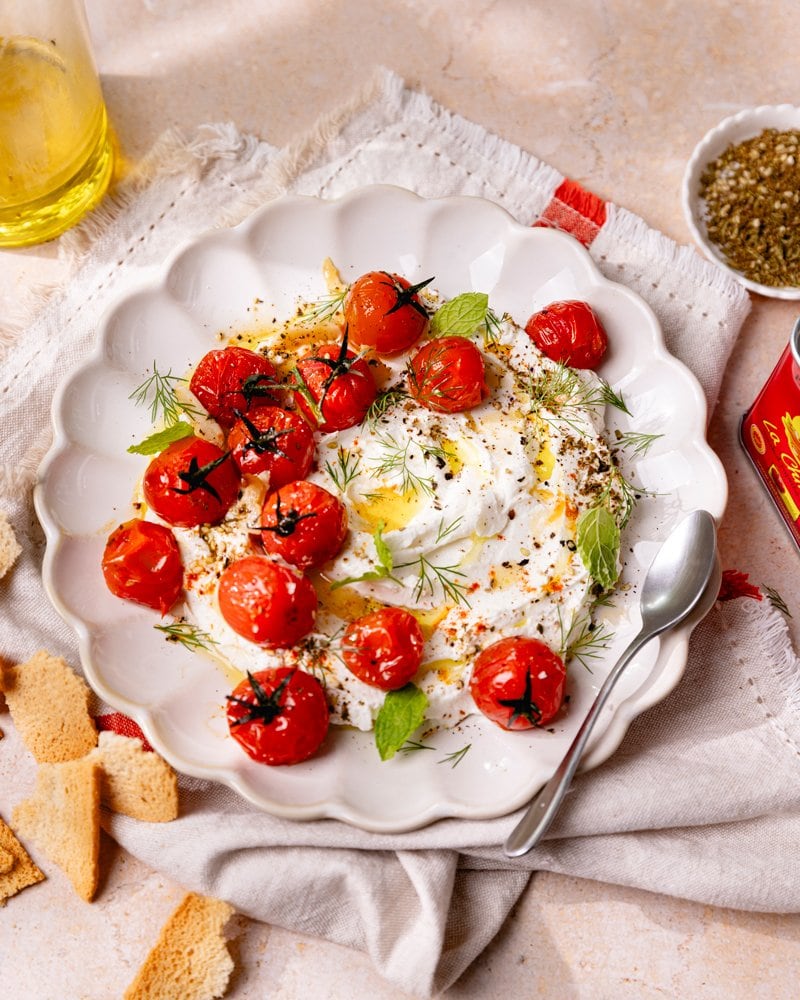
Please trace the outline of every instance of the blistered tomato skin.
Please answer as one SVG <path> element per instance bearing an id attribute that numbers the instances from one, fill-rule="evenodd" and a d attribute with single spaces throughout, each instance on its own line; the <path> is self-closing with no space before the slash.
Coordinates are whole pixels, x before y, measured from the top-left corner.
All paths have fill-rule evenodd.
<path id="1" fill-rule="evenodd" d="M 428 313 L 417 294 L 417 290 L 427 284 L 431 279 L 413 287 L 406 278 L 384 271 L 372 271 L 361 276 L 350 286 L 344 302 L 344 315 L 352 345 L 359 348 L 371 348 L 377 355 L 390 356 L 406 350 L 426 333 L 429 323 Z"/>
<path id="2" fill-rule="evenodd" d="M 510 730 L 523 730 L 545 725 L 555 717 L 563 702 L 566 674 L 563 660 L 540 640 L 519 636 L 499 640 L 484 649 L 476 658 L 470 683 L 470 691 L 478 709 L 488 718 L 502 728 Z"/>
<path id="3" fill-rule="evenodd" d="M 257 762 L 273 766 L 297 764 L 311 757 L 323 743 L 329 727 L 329 712 L 323 688 L 315 677 L 297 668 L 282 667 L 264 670 L 250 675 L 238 685 L 228 698 L 227 718 L 230 732 L 248 755 Z"/>
<path id="4" fill-rule="evenodd" d="M 203 524 L 215 524 L 221 521 L 238 497 L 240 482 L 240 475 L 230 455 L 211 442 L 194 436 L 189 436 L 173 443 L 151 461 L 144 474 L 143 489 L 145 500 L 156 514 L 171 525 L 182 527 L 193 527 Z"/>
<path id="5" fill-rule="evenodd" d="M 236 464 L 241 472 L 255 475 L 269 473 L 269 485 L 271 489 L 277 489 L 295 480 L 305 478 L 312 467 L 315 455 L 315 444 L 313 432 L 309 424 L 299 413 L 272 406 L 261 406 L 248 415 L 241 412 L 228 436 L 228 444 Z"/>
<path id="6" fill-rule="evenodd" d="M 413 678 L 420 666 L 423 654 L 424 640 L 419 624 L 413 615 L 405 609 L 385 606 L 352 621 L 345 631 L 342 641 L 342 657 L 353 674 L 366 683 L 388 691 L 402 687 Z"/>
<path id="7" fill-rule="evenodd" d="M 297 644 L 314 626 L 317 608 L 317 595 L 310 581 L 295 570 L 261 555 L 243 557 L 230 564 L 221 574 L 218 592 L 219 605 L 222 616 L 234 631 L 250 641 L 268 648 L 288 648 Z"/>
<path id="8" fill-rule="evenodd" d="M 200 361 L 191 378 L 189 388 L 208 413 L 225 429 L 231 428 L 236 418 L 236 411 L 249 413 L 262 405 L 274 405 L 277 386 L 277 376 L 275 366 L 262 355 L 248 349 L 234 346 L 208 352 Z"/>
<path id="9" fill-rule="evenodd" d="M 473 408 L 489 395 L 485 379 L 485 368 L 482 354 L 477 346 L 469 339 L 459 336 L 448 336 L 433 340 L 424 345 L 411 359 L 408 370 L 408 385 L 411 396 L 422 405 L 435 412 L 452 413 L 465 411 Z"/>
<path id="10" fill-rule="evenodd" d="M 304 480 L 290 483 L 269 495 L 264 502 L 261 515 L 262 541 L 265 551 L 303 569 L 320 566 L 337 555 L 346 537 L 348 525 L 346 507 L 339 499 L 321 486 Z"/>
<path id="11" fill-rule="evenodd" d="M 181 597 L 183 588 L 183 570 L 178 545 L 171 531 L 163 525 L 134 518 L 122 524 L 113 531 L 107 540 L 102 560 L 102 570 L 106 584 L 113 595 L 154 609 L 165 615 Z"/>
<path id="12" fill-rule="evenodd" d="M 313 354 L 301 359 L 297 365 L 297 371 L 302 380 L 303 390 L 294 392 L 296 405 L 311 425 L 325 432 L 343 430 L 361 423 L 377 395 L 377 387 L 368 363 L 347 348 L 347 338 L 341 344 L 327 343 L 317 348 Z"/>
<path id="13" fill-rule="evenodd" d="M 566 300 L 553 303 L 530 317 L 525 326 L 525 331 L 537 347 L 550 359 L 578 369 L 598 369 L 608 347 L 607 335 L 600 321 L 588 303 L 578 300 Z"/>

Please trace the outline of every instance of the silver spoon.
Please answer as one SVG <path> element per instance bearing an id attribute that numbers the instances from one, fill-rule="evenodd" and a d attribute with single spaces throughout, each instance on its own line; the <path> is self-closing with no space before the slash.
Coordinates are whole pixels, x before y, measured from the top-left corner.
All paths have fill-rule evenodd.
<path id="1" fill-rule="evenodd" d="M 532 849 L 548 829 L 572 780 L 591 732 L 614 686 L 628 664 L 644 645 L 654 637 L 684 621 L 696 611 L 698 620 L 711 609 L 718 593 L 720 576 L 716 546 L 716 529 L 713 517 L 707 511 L 697 510 L 684 519 L 668 537 L 656 554 L 644 580 L 640 608 L 642 620 L 641 628 L 605 680 L 565 756 L 553 776 L 535 797 L 503 846 L 507 857 L 519 857 Z"/>

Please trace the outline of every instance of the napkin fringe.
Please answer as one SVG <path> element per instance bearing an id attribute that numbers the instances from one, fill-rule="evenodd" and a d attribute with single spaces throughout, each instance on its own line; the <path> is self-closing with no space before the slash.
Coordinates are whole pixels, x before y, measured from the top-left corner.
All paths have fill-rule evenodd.
<path id="1" fill-rule="evenodd" d="M 443 129 L 466 150 L 479 154 L 482 158 L 514 174 L 516 180 L 551 188 L 551 195 L 565 179 L 564 175 L 532 154 L 496 134 L 489 132 L 482 126 L 448 110 L 423 92 L 407 90 L 402 79 L 389 70 L 382 67 L 376 77 L 376 83 L 383 86 L 383 95 L 386 100 L 393 103 L 398 111 L 404 109 L 415 117 L 427 123 Z"/>
<path id="2" fill-rule="evenodd" d="M 729 277 L 717 266 L 705 260 L 691 247 L 678 244 L 660 232 L 650 228 L 641 217 L 615 204 L 608 203 L 608 219 L 604 228 L 611 241 L 618 240 L 637 246 L 637 251 L 659 261 L 659 265 L 665 273 L 673 272 L 681 274 L 681 279 L 691 282 L 707 286 L 711 292 L 734 302 L 741 308 L 749 309 L 750 302 L 748 292 L 743 286 L 731 282 Z"/>
<path id="3" fill-rule="evenodd" d="M 77 226 L 62 236 L 61 253 L 71 264 L 79 266 L 87 256 L 94 252 L 96 244 L 116 222 L 121 214 L 134 205 L 141 191 L 158 176 L 191 174 L 199 178 L 218 163 L 228 161 L 240 165 L 263 156 L 265 162 L 273 147 L 260 142 L 255 136 L 243 133 L 230 122 L 207 124 L 201 127 L 199 135 L 190 142 L 178 128 L 169 129 L 162 134 L 135 170 L 107 195 L 97 208 Z"/>
<path id="4" fill-rule="evenodd" d="M 786 699 L 786 706 L 792 717 L 800 721 L 800 661 L 793 647 L 786 618 L 768 602 L 762 603 L 742 601 L 740 611 L 752 620 L 763 645 L 766 661 L 771 664 L 779 686 Z"/>

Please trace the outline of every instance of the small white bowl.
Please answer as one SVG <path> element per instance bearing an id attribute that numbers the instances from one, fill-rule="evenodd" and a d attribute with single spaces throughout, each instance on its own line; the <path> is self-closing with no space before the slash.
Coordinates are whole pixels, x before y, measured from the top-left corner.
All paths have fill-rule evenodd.
<path id="1" fill-rule="evenodd" d="M 729 146 L 757 136 L 766 129 L 775 128 L 781 131 L 800 130 L 800 107 L 788 104 L 773 106 L 761 106 L 744 110 L 725 119 L 706 134 L 696 147 L 687 165 L 682 184 L 682 203 L 685 216 L 693 237 L 706 256 L 750 290 L 767 297 L 791 300 L 800 299 L 800 287 L 773 287 L 760 284 L 749 279 L 728 264 L 718 248 L 708 239 L 699 192 L 701 175 L 707 164 L 716 158 Z"/>

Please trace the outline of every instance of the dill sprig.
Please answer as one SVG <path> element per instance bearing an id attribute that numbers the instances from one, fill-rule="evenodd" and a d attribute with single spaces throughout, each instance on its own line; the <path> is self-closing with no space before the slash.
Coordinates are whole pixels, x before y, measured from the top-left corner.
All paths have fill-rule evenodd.
<path id="1" fill-rule="evenodd" d="M 617 393 L 606 381 L 598 377 L 598 381 L 585 381 L 577 371 L 563 364 L 557 364 L 552 368 L 548 368 L 539 375 L 531 378 L 523 389 L 530 399 L 532 412 L 553 426 L 553 421 L 547 417 L 545 411 L 577 433 L 581 433 L 582 429 L 580 422 L 570 414 L 579 409 L 594 409 L 608 404 L 631 416 L 622 394 Z"/>
<path id="2" fill-rule="evenodd" d="M 419 601 L 424 594 L 428 593 L 433 597 L 440 588 L 444 597 L 449 599 L 456 604 L 464 604 L 467 608 L 471 606 L 466 594 L 467 588 L 460 578 L 467 576 L 456 565 L 444 566 L 437 566 L 421 554 L 417 559 L 412 562 L 399 565 L 395 569 L 415 567 L 417 571 L 417 578 L 413 592 L 415 601 Z"/>
<path id="3" fill-rule="evenodd" d="M 785 601 L 775 589 L 762 583 L 761 587 L 770 603 L 774 607 L 789 618 L 793 617 Z"/>
<path id="4" fill-rule="evenodd" d="M 382 435 L 377 438 L 383 450 L 382 456 L 371 459 L 376 475 L 399 478 L 402 493 L 420 490 L 430 497 L 435 491 L 432 477 L 423 476 L 413 471 L 410 465 L 410 451 L 414 446 L 421 452 L 424 458 L 432 457 L 446 460 L 447 454 L 444 448 L 430 444 L 420 444 L 408 438 L 401 445 L 392 435 Z"/>
<path id="5" fill-rule="evenodd" d="M 561 645 L 560 656 L 566 662 L 575 658 L 589 673 L 593 673 L 588 661 L 595 660 L 600 657 L 615 634 L 603 623 L 598 624 L 593 621 L 590 616 L 585 616 L 573 622 L 568 632 L 564 628 L 559 609 L 559 622 L 561 629 Z"/>
<path id="6" fill-rule="evenodd" d="M 184 620 L 169 624 L 154 624 L 155 629 L 165 634 L 167 641 L 180 644 L 191 650 L 203 649 L 210 651 L 211 646 L 217 645 L 216 641 L 206 632 L 193 623 Z"/>
<path id="7" fill-rule="evenodd" d="M 348 291 L 348 286 L 338 292 L 323 296 L 302 309 L 302 315 L 298 318 L 301 324 L 320 322 L 331 319 L 342 307 Z"/>
<path id="8" fill-rule="evenodd" d="M 391 408 L 407 398 L 408 394 L 402 387 L 391 387 L 378 393 L 375 399 L 367 411 L 364 418 L 364 423 L 374 430 L 377 424 Z"/>
<path id="9" fill-rule="evenodd" d="M 484 344 L 488 346 L 497 342 L 501 332 L 501 319 L 491 308 L 487 308 L 486 315 L 484 321 Z"/>
<path id="10" fill-rule="evenodd" d="M 188 379 L 173 375 L 171 369 L 161 374 L 154 360 L 152 368 L 152 374 L 127 397 L 135 401 L 136 405 L 149 407 L 151 423 L 163 422 L 167 427 L 178 423 L 182 415 L 198 416 L 200 411 L 190 403 L 180 400 L 176 391 L 176 385 L 187 383 Z"/>
<path id="11" fill-rule="evenodd" d="M 346 449 L 340 445 L 337 450 L 336 463 L 326 462 L 326 470 L 339 491 L 344 493 L 347 487 L 358 474 L 360 463 L 360 456 L 354 456 Z"/>
<path id="12" fill-rule="evenodd" d="M 439 544 L 445 540 L 459 527 L 463 520 L 463 516 L 459 516 L 446 525 L 442 517 L 439 522 L 435 544 Z"/>
<path id="13" fill-rule="evenodd" d="M 406 756 L 412 753 L 424 750 L 434 750 L 434 747 L 412 740 L 408 740 L 400 747 L 398 752 Z"/>
<path id="14" fill-rule="evenodd" d="M 457 766 L 463 759 L 467 753 L 471 748 L 471 743 L 470 743 L 449 754 L 437 761 L 438 764 L 449 763 L 452 769 Z"/>
<path id="15" fill-rule="evenodd" d="M 619 528 L 623 529 L 628 523 L 641 496 L 655 496 L 660 495 L 655 491 L 649 490 L 629 481 L 617 466 L 612 466 L 612 473 L 607 486 L 597 503 L 602 504 L 609 496 L 613 487 L 617 488 L 616 497 L 618 509 Z"/>
<path id="16" fill-rule="evenodd" d="M 616 431 L 616 442 L 621 447 L 630 450 L 634 456 L 641 457 L 645 456 L 655 441 L 664 436 L 663 434 L 651 434 L 640 432 L 630 431 L 624 432 Z"/>

